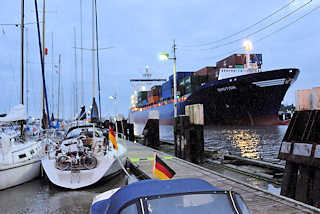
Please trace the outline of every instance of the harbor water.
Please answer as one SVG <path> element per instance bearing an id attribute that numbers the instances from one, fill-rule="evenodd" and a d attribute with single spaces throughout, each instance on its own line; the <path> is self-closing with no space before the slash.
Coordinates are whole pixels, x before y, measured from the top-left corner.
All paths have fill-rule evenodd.
<path id="1" fill-rule="evenodd" d="M 51 184 L 47 181 L 41 178 L 29 182 L 15 187 L 0 191 L 0 213 L 3 214 L 71 214 L 86 214 L 90 213 L 90 208 L 93 198 L 100 193 L 119 187 L 126 185 L 128 183 L 132 182 L 130 178 L 128 182 L 128 178 L 123 173 L 110 179 L 104 179 L 95 184 L 95 185 L 78 190 L 69 190 L 57 187 Z"/>
<path id="2" fill-rule="evenodd" d="M 230 154 L 242 157 L 266 161 L 281 164 L 285 163 L 277 158 L 282 140 L 286 132 L 287 126 L 204 126 L 204 133 L 205 149 L 215 152 L 222 155 L 225 154 Z M 276 194 L 280 194 L 281 189 L 280 185 L 263 179 L 250 176 L 228 169 L 227 169 L 220 164 L 210 163 L 204 162 L 202 166 L 237 180 L 268 191 Z M 173 126 L 160 126 L 160 138 L 164 141 L 174 142 L 173 130 Z M 174 154 L 174 146 L 168 145 L 162 145 L 160 149 L 165 152 Z M 135 130 L 136 134 L 141 135 L 144 127 L 142 124 L 135 124 Z"/>
<path id="3" fill-rule="evenodd" d="M 276 163 L 281 161 L 277 158 L 281 142 L 286 132 L 287 126 L 204 126 L 204 134 L 205 148 L 216 151 L 222 154 L 230 154 L 248 158 L 263 160 Z M 160 126 L 160 139 L 173 142 L 174 141 L 173 130 L 173 126 Z M 144 127 L 142 124 L 135 124 L 135 135 L 141 135 Z"/>

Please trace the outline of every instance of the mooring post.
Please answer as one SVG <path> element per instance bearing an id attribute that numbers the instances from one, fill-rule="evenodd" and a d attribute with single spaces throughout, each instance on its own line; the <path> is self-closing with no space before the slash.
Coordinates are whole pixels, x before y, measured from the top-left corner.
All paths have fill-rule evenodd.
<path id="1" fill-rule="evenodd" d="M 144 141 L 144 145 L 151 147 L 156 149 L 159 148 L 160 144 L 159 127 L 159 119 L 149 119 L 146 124 L 143 131 Z"/>
<path id="2" fill-rule="evenodd" d="M 123 134 L 122 126 L 121 121 L 116 121 L 116 124 L 118 133 L 118 137 L 120 137 L 121 139 L 122 135 L 120 134 Z"/>
<path id="3" fill-rule="evenodd" d="M 312 178 L 314 176 L 312 175 L 313 173 L 310 167 L 303 165 L 299 165 L 299 171 L 297 174 L 297 180 L 295 198 L 296 200 L 309 204 L 313 203 L 312 202 L 311 197 L 312 186 L 313 180 Z"/>
<path id="4" fill-rule="evenodd" d="M 286 160 L 286 166 L 281 189 L 281 195 L 283 195 L 314 206 L 320 208 L 320 136 L 319 132 L 320 122 L 320 110 L 304 110 L 295 112 L 288 127 L 280 148 L 278 159 Z"/>
<path id="5" fill-rule="evenodd" d="M 298 166 L 297 164 L 293 162 L 287 161 L 285 167 L 285 172 L 282 180 L 281 191 L 281 195 L 291 198 L 295 198 L 296 189 L 297 177 L 298 170 Z"/>
<path id="6" fill-rule="evenodd" d="M 135 140 L 134 129 L 134 124 L 132 123 L 128 123 L 129 138 L 130 139 L 128 140 L 133 142 Z"/>
<path id="7" fill-rule="evenodd" d="M 174 129 L 175 151 L 175 156 L 194 163 L 200 163 L 203 159 L 204 149 L 203 120 L 203 106 L 200 104 L 196 104 L 194 105 L 186 106 L 186 115 L 181 115 L 176 117 L 174 121 Z"/>

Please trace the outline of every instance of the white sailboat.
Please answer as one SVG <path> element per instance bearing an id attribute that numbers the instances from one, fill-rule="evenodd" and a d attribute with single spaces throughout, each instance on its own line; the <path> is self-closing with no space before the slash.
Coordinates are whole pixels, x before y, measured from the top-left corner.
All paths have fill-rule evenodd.
<path id="1" fill-rule="evenodd" d="M 22 138 L 20 134 L 20 130 L 15 130 L 18 126 L 17 122 L 21 121 L 26 119 L 25 107 L 21 104 L 14 107 L 9 114 L 5 117 L 0 118 L 0 126 L 3 131 L 0 136 L 0 190 L 12 187 L 29 181 L 39 176 L 40 174 L 40 161 L 43 149 L 41 145 L 41 141 L 36 141 L 32 139 Z"/>
<path id="2" fill-rule="evenodd" d="M 84 121 L 75 121 L 66 133 L 64 140 L 52 147 L 54 149 L 48 152 L 48 157 L 42 160 L 42 165 L 45 172 L 51 182 L 58 186 L 70 189 L 79 189 L 93 184 L 105 177 L 113 175 L 119 172 L 123 169 L 123 165 L 126 159 L 127 151 L 125 147 L 118 143 L 116 148 L 110 141 L 109 143 L 107 128 L 109 128 L 100 126 L 98 108 L 95 99 L 95 52 L 94 54 L 95 46 L 94 25 L 97 24 L 94 20 L 96 6 L 94 0 L 92 2 L 92 51 L 92 70 L 93 103 L 91 110 L 91 123 L 87 123 Z"/>
<path id="3" fill-rule="evenodd" d="M 118 143 L 118 151 L 108 141 L 106 134 L 103 129 L 91 123 L 87 123 L 83 122 L 70 128 L 69 129 L 63 141 L 57 144 L 54 148 L 58 148 L 49 152 L 47 158 L 42 159 L 42 166 L 50 181 L 54 184 L 58 186 L 70 189 L 76 189 L 85 187 L 93 184 L 105 177 L 114 175 L 120 172 L 126 159 L 126 148 L 122 145 Z"/>
<path id="4" fill-rule="evenodd" d="M 0 126 L 1 130 L 0 141 L 0 190 L 12 187 L 31 180 L 40 175 L 40 161 L 42 150 L 41 141 L 36 141 L 25 135 L 25 130 L 22 123 L 27 119 L 24 103 L 24 0 L 21 0 L 21 72 L 21 83 L 20 105 L 15 106 L 6 116 L 0 118 Z"/>

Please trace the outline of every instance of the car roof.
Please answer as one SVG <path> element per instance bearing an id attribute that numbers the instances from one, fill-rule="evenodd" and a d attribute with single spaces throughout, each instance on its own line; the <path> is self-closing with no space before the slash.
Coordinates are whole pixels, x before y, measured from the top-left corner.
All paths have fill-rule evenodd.
<path id="1" fill-rule="evenodd" d="M 118 213 L 119 210 L 128 203 L 136 199 L 144 197 L 148 197 L 166 195 L 170 195 L 186 193 L 192 193 L 214 191 L 221 191 L 223 190 L 213 186 L 207 182 L 201 179 L 191 178 L 183 179 L 159 180 L 156 179 L 152 180 L 145 180 L 136 182 L 128 185 L 120 189 L 115 193 L 111 196 L 109 200 L 110 204 L 107 214 L 111 214 Z"/>

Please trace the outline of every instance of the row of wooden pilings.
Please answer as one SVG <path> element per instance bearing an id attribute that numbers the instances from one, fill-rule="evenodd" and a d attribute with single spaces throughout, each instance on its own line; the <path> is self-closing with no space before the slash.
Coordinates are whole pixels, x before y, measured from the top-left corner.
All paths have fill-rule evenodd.
<path id="1" fill-rule="evenodd" d="M 135 142 L 134 128 L 134 124 L 132 123 L 128 123 L 128 121 L 126 120 L 122 120 L 114 122 L 116 123 L 111 122 L 108 120 L 107 119 L 104 123 L 104 126 L 107 127 L 112 127 L 112 128 L 116 133 L 117 131 L 118 137 L 123 137 L 128 140 L 133 142 L 134 140 Z"/>

